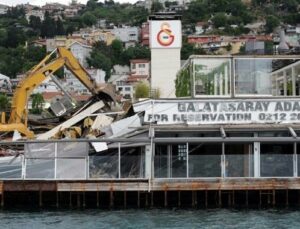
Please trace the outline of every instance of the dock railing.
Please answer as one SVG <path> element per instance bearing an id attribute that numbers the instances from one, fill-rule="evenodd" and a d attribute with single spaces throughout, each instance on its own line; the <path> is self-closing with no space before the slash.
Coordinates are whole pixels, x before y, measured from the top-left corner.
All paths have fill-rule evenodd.
<path id="1" fill-rule="evenodd" d="M 154 147 L 151 147 L 151 142 L 148 138 L 131 140 L 125 139 L 113 139 L 99 152 L 95 151 L 92 144 L 99 142 L 108 142 L 108 140 L 87 140 L 89 139 L 14 142 L 0 142 L 1 147 L 10 148 L 9 155 L 0 157 L 0 180 L 115 180 L 130 179 L 135 180 L 186 179 L 199 179 L 214 178 L 223 179 L 246 178 L 297 178 L 300 174 L 298 168 L 300 164 L 298 157 L 297 145 L 300 139 L 287 137 L 273 138 L 263 137 L 254 139 L 246 138 L 212 138 L 186 139 L 177 138 L 177 144 L 174 139 L 170 140 L 154 138 L 153 143 Z M 243 142 L 251 144 L 263 144 L 272 142 L 288 144 L 285 151 L 279 152 L 255 151 L 258 147 L 252 147 L 248 153 L 227 152 L 226 147 L 230 144 L 242 143 Z M 221 145 L 214 151 L 202 149 L 204 144 Z M 165 145 L 160 150 L 154 145 Z M 199 147 L 194 147 L 199 143 Z"/>

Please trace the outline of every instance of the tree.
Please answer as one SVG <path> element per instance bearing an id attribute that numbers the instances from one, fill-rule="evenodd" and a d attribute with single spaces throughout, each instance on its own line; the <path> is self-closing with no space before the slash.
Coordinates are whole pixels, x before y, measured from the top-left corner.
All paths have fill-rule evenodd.
<path id="1" fill-rule="evenodd" d="M 1 28 L 0 31 L 0 46 L 5 46 L 6 45 L 7 37 L 7 30 L 3 28 Z"/>
<path id="2" fill-rule="evenodd" d="M 43 112 L 44 102 L 45 102 L 43 96 L 39 93 L 35 94 L 33 94 L 31 95 L 32 99 L 32 108 L 31 112 L 34 114 L 41 114 L 42 110 Z"/>
<path id="3" fill-rule="evenodd" d="M 44 21 L 42 23 L 41 32 L 41 36 L 45 38 L 50 38 L 55 36 L 56 32 L 56 24 L 54 20 L 54 19 L 51 18 L 49 13 L 47 10 L 45 14 L 45 18 Z"/>
<path id="4" fill-rule="evenodd" d="M 92 25 L 96 24 L 97 20 L 97 19 L 91 12 L 87 12 L 82 15 L 82 20 L 84 24 L 88 26 L 92 26 Z"/>
<path id="5" fill-rule="evenodd" d="M 97 4 L 98 0 L 91 0 L 87 1 L 87 2 L 86 6 L 88 10 L 94 10 L 97 6 Z"/>
<path id="6" fill-rule="evenodd" d="M 68 25 L 66 29 L 66 35 L 72 35 L 75 30 L 75 27 L 72 25 Z"/>
<path id="7" fill-rule="evenodd" d="M 40 31 L 42 24 L 40 17 L 38 17 L 31 15 L 29 19 L 29 25 L 32 29 L 37 30 L 39 30 Z"/>
<path id="8" fill-rule="evenodd" d="M 164 8 L 162 3 L 161 3 L 157 0 L 156 0 L 152 2 L 151 11 L 152 12 L 158 12 L 163 10 Z"/>
<path id="9" fill-rule="evenodd" d="M 274 29 L 278 26 L 279 26 L 280 22 L 278 18 L 272 15 L 268 16 L 267 15 L 266 22 L 265 28 L 267 33 L 272 33 Z"/>
<path id="10" fill-rule="evenodd" d="M 24 45 L 26 40 L 26 37 L 23 31 L 24 30 L 22 30 L 15 28 L 17 27 L 11 26 L 7 28 L 7 35 L 6 46 L 9 47 L 15 48 L 20 45 Z"/>
<path id="11" fill-rule="evenodd" d="M 122 54 L 121 55 L 120 63 L 118 64 L 126 64 L 128 65 L 130 60 L 133 59 L 150 59 L 150 49 L 147 47 L 142 46 L 138 45 L 134 46 L 136 47 L 129 47 L 128 49 L 124 50 Z"/>
<path id="12" fill-rule="evenodd" d="M 215 27 L 215 28 L 224 27 L 226 26 L 227 22 L 227 15 L 226 17 L 225 13 L 217 13 L 213 18 L 212 20 Z"/>
<path id="13" fill-rule="evenodd" d="M 2 94 L 0 94 L 0 112 L 4 112 L 8 110 L 10 106 L 9 100 L 7 96 L 8 95 Z"/>
<path id="14" fill-rule="evenodd" d="M 183 41 L 181 51 L 181 59 L 184 60 L 188 59 L 191 55 L 197 55 L 206 54 L 205 50 L 201 49 L 203 48 L 198 48 L 193 45 L 194 44 L 189 44 L 187 41 L 186 37 L 183 37 Z"/>
<path id="15" fill-rule="evenodd" d="M 56 22 L 56 35 L 65 35 L 65 31 L 64 26 L 61 20 L 58 18 L 58 20 Z"/>
<path id="16" fill-rule="evenodd" d="M 148 83 L 143 81 L 144 82 L 140 82 L 136 85 L 135 90 L 135 99 L 144 98 L 148 98 L 149 96 L 150 88 L 149 90 L 149 85 Z"/>
<path id="17" fill-rule="evenodd" d="M 114 40 L 113 41 L 111 45 L 113 56 L 113 62 L 116 63 L 120 63 L 120 58 L 123 51 L 123 45 L 121 41 L 116 39 Z"/>
<path id="18" fill-rule="evenodd" d="M 108 80 L 111 74 L 112 64 L 111 59 L 107 57 L 103 54 L 97 50 L 93 50 L 91 53 L 91 54 L 90 58 L 87 58 L 87 61 L 90 67 L 99 68 L 97 69 L 102 69 L 106 74 L 105 78 Z"/>

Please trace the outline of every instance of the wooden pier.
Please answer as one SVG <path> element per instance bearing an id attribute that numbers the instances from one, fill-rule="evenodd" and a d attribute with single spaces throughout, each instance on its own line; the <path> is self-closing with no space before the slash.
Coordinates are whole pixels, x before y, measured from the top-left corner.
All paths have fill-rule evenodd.
<path id="1" fill-rule="evenodd" d="M 46 206 L 63 207 L 75 207 L 117 208 L 126 208 L 130 207 L 139 208 L 162 207 L 179 207 L 197 208 L 220 207 L 265 207 L 288 206 L 300 206 L 300 178 L 256 179 L 196 179 L 192 180 L 182 179 L 160 179 L 151 181 L 146 179 L 136 180 L 116 180 L 62 181 L 45 181 L 41 180 L 11 181 L 13 180 L 0 182 L 1 207 L 21 206 L 33 206 L 42 207 Z"/>

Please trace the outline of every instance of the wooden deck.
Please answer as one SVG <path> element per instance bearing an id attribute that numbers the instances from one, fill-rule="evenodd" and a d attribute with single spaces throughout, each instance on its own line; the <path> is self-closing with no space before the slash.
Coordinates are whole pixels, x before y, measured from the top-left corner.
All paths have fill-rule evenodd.
<path id="1" fill-rule="evenodd" d="M 100 180 L 78 181 L 55 181 L 33 180 L 27 180 L 21 181 L 13 180 L 0 182 L 0 195 L 2 192 L 19 191 L 56 191 L 60 192 L 71 191 L 83 192 L 96 191 L 185 191 L 218 190 L 300 190 L 300 178 L 264 178 L 256 179 L 244 178 L 232 179 L 164 179 L 148 180 L 144 179 L 140 180 Z"/>

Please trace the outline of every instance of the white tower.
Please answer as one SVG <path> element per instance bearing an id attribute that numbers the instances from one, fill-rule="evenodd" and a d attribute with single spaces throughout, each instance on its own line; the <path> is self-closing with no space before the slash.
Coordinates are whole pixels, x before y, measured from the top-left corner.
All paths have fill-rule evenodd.
<path id="1" fill-rule="evenodd" d="M 181 23 L 180 16 L 171 14 L 156 14 L 149 17 L 150 31 L 151 64 L 151 91 L 158 90 L 161 98 L 175 98 L 175 83 L 176 75 L 180 68 L 180 52 L 182 44 L 182 40 Z"/>

